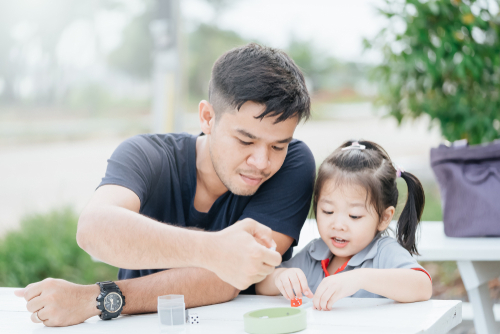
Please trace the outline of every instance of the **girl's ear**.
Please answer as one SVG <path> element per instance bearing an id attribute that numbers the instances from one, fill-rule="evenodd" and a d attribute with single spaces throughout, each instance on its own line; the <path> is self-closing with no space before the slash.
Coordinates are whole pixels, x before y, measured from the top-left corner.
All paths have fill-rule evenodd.
<path id="1" fill-rule="evenodd" d="M 386 208 L 383 213 L 382 215 L 382 219 L 377 229 L 379 230 L 377 231 L 383 231 L 388 228 L 389 225 L 395 213 L 395 209 L 394 206 L 389 206 L 391 207 Z"/>

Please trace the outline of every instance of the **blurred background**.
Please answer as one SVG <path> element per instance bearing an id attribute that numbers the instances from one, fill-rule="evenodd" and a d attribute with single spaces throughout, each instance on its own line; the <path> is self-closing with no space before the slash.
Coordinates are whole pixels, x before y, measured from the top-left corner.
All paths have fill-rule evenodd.
<path id="1" fill-rule="evenodd" d="M 102 263 L 95 263 L 75 243 L 76 224 L 79 214 L 104 175 L 107 159 L 122 140 L 139 133 L 183 131 L 198 133 L 197 104 L 206 98 L 211 69 L 215 60 L 226 51 L 251 41 L 285 50 L 304 72 L 312 99 L 312 119 L 297 128 L 295 136 L 308 144 L 318 164 L 346 139 L 362 139 L 376 141 L 385 148 L 395 162 L 419 177 L 426 190 L 425 220 L 442 220 L 440 195 L 429 162 L 430 149 L 447 140 L 468 139 L 472 145 L 499 139 L 500 122 L 499 109 L 500 59 L 498 2 L 492 1 L 332 0 L 88 0 L 0 1 L 0 286 L 22 286 L 51 276 L 86 284 L 116 278 L 117 269 Z M 455 263 L 451 262 L 424 263 L 433 276 L 434 298 L 468 300 Z M 500 283 L 496 280 L 490 282 L 491 296 L 500 303 Z M 472 326 L 463 325 L 454 332 L 474 333 Z"/>

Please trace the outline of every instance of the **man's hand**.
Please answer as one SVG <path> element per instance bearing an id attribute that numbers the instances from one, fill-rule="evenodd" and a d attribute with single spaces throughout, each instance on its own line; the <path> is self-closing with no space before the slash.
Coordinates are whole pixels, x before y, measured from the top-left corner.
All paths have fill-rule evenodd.
<path id="1" fill-rule="evenodd" d="M 281 263 L 281 256 L 278 252 L 268 249 L 277 246 L 272 239 L 272 230 L 268 227 L 261 224 L 250 218 L 246 218 L 221 231 L 214 233 L 213 244 L 207 246 L 208 255 L 206 268 L 214 272 L 224 281 L 241 290 L 247 289 L 250 285 L 261 281 L 268 275 L 272 273 L 275 267 Z"/>
<path id="2" fill-rule="evenodd" d="M 78 324 L 93 316 L 97 315 L 101 312 L 96 308 L 96 298 L 99 294 L 100 290 L 97 285 L 80 285 L 59 279 L 48 278 L 40 282 L 30 284 L 23 289 L 14 291 L 16 296 L 25 298 L 27 302 L 27 310 L 32 313 L 31 320 L 36 323 L 42 322 L 47 326 L 66 326 Z"/>

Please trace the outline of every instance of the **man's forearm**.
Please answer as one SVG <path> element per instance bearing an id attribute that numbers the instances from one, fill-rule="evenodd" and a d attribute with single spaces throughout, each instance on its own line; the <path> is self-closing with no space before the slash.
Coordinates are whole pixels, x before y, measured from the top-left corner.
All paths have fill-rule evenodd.
<path id="1" fill-rule="evenodd" d="M 82 214 L 80 218 L 77 235 L 78 244 L 91 255 L 105 262 L 117 267 L 129 269 L 154 269 L 188 267 L 202 267 L 204 254 L 202 246 L 208 237 L 209 233 L 185 229 L 161 223 L 137 213 L 126 209 L 114 206 L 104 206 L 97 209 L 93 209 L 91 214 Z"/>
<path id="2" fill-rule="evenodd" d="M 195 307 L 219 303 L 226 302 L 234 298 L 238 295 L 239 291 L 229 284 L 224 282 L 212 272 L 208 270 L 200 268 L 179 268 L 164 271 L 150 275 L 134 279 L 125 280 L 116 282 L 126 299 L 126 304 L 123 310 L 123 314 L 132 314 L 157 312 L 157 297 L 162 295 L 175 294 L 184 295 L 186 308 L 190 308 Z"/>

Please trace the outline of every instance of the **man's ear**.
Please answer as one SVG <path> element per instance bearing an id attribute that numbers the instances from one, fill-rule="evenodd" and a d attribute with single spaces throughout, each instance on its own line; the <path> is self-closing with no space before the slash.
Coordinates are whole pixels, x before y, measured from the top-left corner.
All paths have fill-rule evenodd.
<path id="1" fill-rule="evenodd" d="M 215 114 L 214 110 L 212 106 L 208 101 L 204 100 L 202 100 L 199 104 L 199 116 L 200 124 L 202 132 L 208 135 L 209 133 L 210 135 L 213 130 L 213 128 L 215 124 Z"/>
<path id="2" fill-rule="evenodd" d="M 386 208 L 383 213 L 382 216 L 381 222 L 380 222 L 378 227 L 378 231 L 384 231 L 389 225 L 395 213 L 395 209 L 394 206 L 389 206 L 391 207 Z"/>

